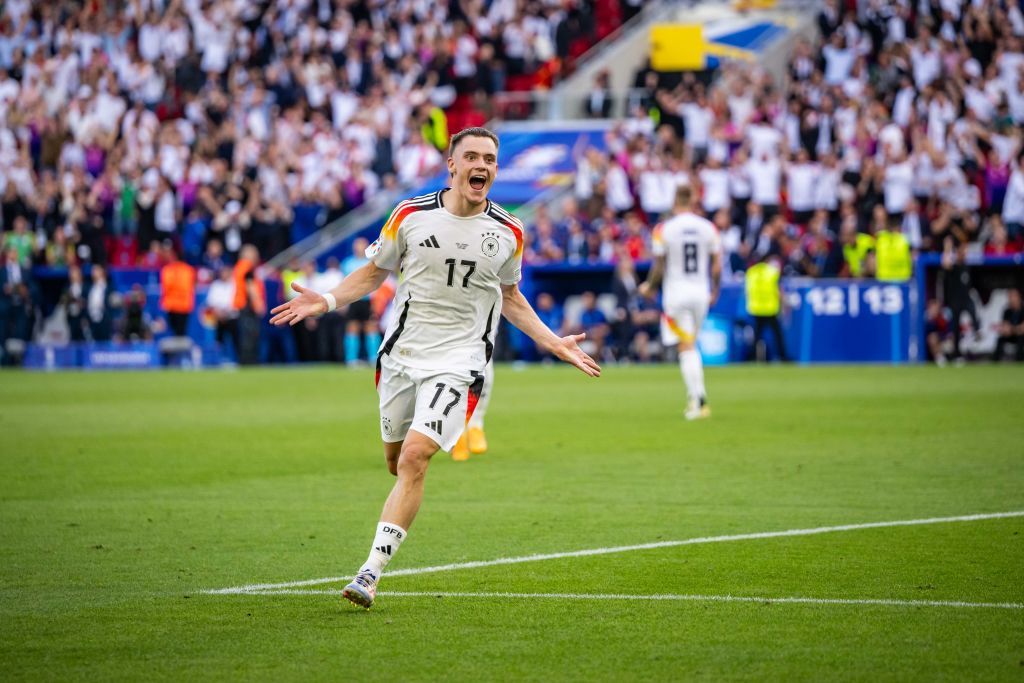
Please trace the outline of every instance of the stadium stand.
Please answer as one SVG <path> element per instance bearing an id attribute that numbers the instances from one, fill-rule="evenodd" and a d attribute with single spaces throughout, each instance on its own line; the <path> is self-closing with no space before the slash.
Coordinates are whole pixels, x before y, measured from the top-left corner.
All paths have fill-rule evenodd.
<path id="1" fill-rule="evenodd" d="M 66 277 L 67 267 L 94 265 L 158 270 L 167 263 L 167 243 L 200 271 L 203 283 L 213 280 L 221 264 L 232 264 L 246 242 L 268 258 L 358 206 L 381 189 L 421 180 L 441 165 L 449 134 L 489 119 L 489 95 L 504 89 L 545 87 L 572 70 L 573 60 L 617 25 L 621 9 L 615 0 L 552 2 L 455 2 L 156 0 L 34 3 L 16 0 L 5 4 L 0 21 L 0 211 L 4 246 L 14 249 L 22 298 L 30 316 L 2 326 L 24 340 L 50 310 L 39 301 L 48 285 L 32 274 Z"/>
<path id="2" fill-rule="evenodd" d="M 21 251 L 23 259 L 60 267 L 70 261 L 152 266 L 160 264 L 158 245 L 168 238 L 196 265 L 209 240 L 219 240 L 231 261 L 245 242 L 252 242 L 268 257 L 360 204 L 382 187 L 424 178 L 440 165 L 450 132 L 485 121 L 489 113 L 476 107 L 497 90 L 541 87 L 571 68 L 572 59 L 612 29 L 618 3 L 414 2 L 244 2 L 181 0 L 136 2 L 7 4 L 0 29 L 0 148 L 4 230 L 11 231 L 19 217 L 29 220 L 33 247 Z"/>
<path id="3" fill-rule="evenodd" d="M 652 227 L 668 213 L 675 188 L 683 184 L 700 188 L 704 213 L 717 224 L 724 239 L 726 280 L 741 281 L 749 264 L 776 257 L 785 276 L 820 278 L 874 278 L 892 283 L 911 280 L 911 257 L 933 254 L 920 263 L 931 268 L 929 291 L 945 301 L 944 314 L 956 332 L 943 349 L 929 345 L 930 358 L 960 357 L 961 325 L 973 331 L 980 351 L 992 349 L 997 323 L 980 319 L 965 301 L 954 282 L 970 260 L 985 256 L 1011 260 L 1024 253 L 1024 51 L 1024 17 L 1017 3 L 870 3 L 859 10 L 830 0 L 817 16 L 818 37 L 796 41 L 782 82 L 759 65 L 731 61 L 705 73 L 663 73 L 646 67 L 636 74 L 633 91 L 617 94 L 609 89 L 607 74 L 597 74 L 585 114 L 600 118 L 624 104 L 629 116 L 615 123 L 606 141 L 607 151 L 585 150 L 579 154 L 573 201 L 566 201 L 553 218 L 541 210 L 529 227 L 526 257 L 532 264 L 570 263 L 611 264 L 623 259 L 647 260 Z M 617 313 L 623 324 L 647 305 L 635 294 Z M 984 288 L 998 300 L 1020 283 L 1005 277 Z"/>
<path id="4" fill-rule="evenodd" d="M 652 225 L 669 210 L 674 187 L 689 183 L 702 189 L 703 211 L 721 227 L 730 270 L 739 274 L 749 263 L 766 255 L 778 255 L 788 276 L 873 276 L 875 264 L 867 257 L 885 224 L 894 223 L 916 252 L 942 252 L 946 239 L 969 244 L 971 252 L 1010 256 L 1024 251 L 1024 170 L 1021 157 L 1024 114 L 1022 37 L 1024 22 L 1017 4 L 981 3 L 911 6 L 875 1 L 860 15 L 828 2 L 818 16 L 819 39 L 795 44 L 785 85 L 780 87 L 765 70 L 746 63 L 727 63 L 705 81 L 691 74 L 640 71 L 630 96 L 629 117 L 613 125 L 606 155 L 591 149 L 580 155 L 574 203 L 557 222 L 542 213 L 531 227 L 528 257 L 534 263 L 561 261 L 612 262 L 623 252 L 640 261 L 646 257 Z M 612 109 L 614 96 L 599 77 L 594 86 L 594 116 Z M 634 215 L 645 222 L 641 229 L 628 224 Z"/>
<path id="5" fill-rule="evenodd" d="M 582 54 L 639 12 L 640 2 L 608 0 L 452 2 L 153 0 L 35 3 L 6 2 L 0 22 L 0 214 L 6 289 L 0 301 L 0 342 L 151 339 L 169 332 L 154 295 L 171 247 L 196 269 L 200 291 L 221 280 L 247 243 L 267 259 L 386 191 L 437 175 L 449 133 L 501 116 L 530 116 L 515 93 L 537 93 L 572 75 Z M 611 265 L 650 259 L 650 229 L 669 210 L 675 187 L 687 183 L 700 189 L 702 207 L 723 233 L 727 279 L 740 281 L 747 266 L 766 257 L 778 258 L 786 276 L 906 279 L 897 232 L 929 271 L 928 286 L 941 294 L 956 271 L 950 253 L 1012 260 L 1024 251 L 1024 168 L 1022 164 L 1024 21 L 1018 4 L 995 1 L 938 4 L 873 1 L 858 9 L 831 1 L 818 5 L 817 38 L 795 40 L 784 79 L 775 77 L 763 65 L 720 59 L 705 72 L 671 73 L 641 68 L 629 92 L 611 90 L 606 72 L 598 72 L 578 114 L 594 118 L 628 112 L 611 123 L 602 149 L 576 148 L 572 195 L 531 208 L 525 259 L 535 269 L 600 267 L 609 279 L 594 290 L 612 292 Z M 617 357 L 648 358 L 647 347 L 632 340 L 649 319 L 649 303 L 619 296 L 615 309 L 601 296 L 613 328 L 606 348 Z M 197 308 L 188 334 L 237 342 L 239 316 L 217 291 L 216 305 Z M 277 338 L 276 358 L 341 359 L 336 343 Z M 109 266 L 110 284 L 103 287 L 103 325 L 88 322 L 93 265 Z M 330 276 L 322 262 L 284 268 L 316 279 Z M 282 297 L 276 271 L 258 269 L 270 279 L 267 303 Z M 72 330 L 51 323 L 54 309 L 61 308 Z M 377 301 L 375 314 L 387 315 L 386 301 Z M 270 359 L 269 347 L 248 356 Z"/>

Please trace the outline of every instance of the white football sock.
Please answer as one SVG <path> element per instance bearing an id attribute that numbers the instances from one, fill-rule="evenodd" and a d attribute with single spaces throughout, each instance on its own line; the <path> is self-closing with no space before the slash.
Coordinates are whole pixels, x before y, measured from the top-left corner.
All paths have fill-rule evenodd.
<path id="1" fill-rule="evenodd" d="M 687 389 L 688 395 L 691 400 L 697 400 L 705 398 L 705 392 L 702 361 L 699 351 L 692 349 L 679 353 L 679 361 L 682 375 Z"/>
<path id="2" fill-rule="evenodd" d="M 385 522 L 379 522 L 373 543 L 368 558 L 361 568 L 360 572 L 368 570 L 379 580 L 383 570 L 396 552 L 401 543 L 407 536 L 407 532 L 396 524 Z"/>

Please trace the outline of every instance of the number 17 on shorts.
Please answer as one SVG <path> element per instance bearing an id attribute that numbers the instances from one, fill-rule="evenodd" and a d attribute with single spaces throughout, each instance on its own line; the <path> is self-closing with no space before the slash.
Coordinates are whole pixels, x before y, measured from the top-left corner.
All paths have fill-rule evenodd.
<path id="1" fill-rule="evenodd" d="M 440 374 L 404 367 L 385 356 L 382 360 L 382 370 L 378 390 L 380 401 L 381 433 L 383 441 L 395 442 L 404 440 L 410 428 L 437 442 L 442 451 L 450 451 L 462 433 L 483 388 L 483 374 L 475 371 L 455 371 Z"/>

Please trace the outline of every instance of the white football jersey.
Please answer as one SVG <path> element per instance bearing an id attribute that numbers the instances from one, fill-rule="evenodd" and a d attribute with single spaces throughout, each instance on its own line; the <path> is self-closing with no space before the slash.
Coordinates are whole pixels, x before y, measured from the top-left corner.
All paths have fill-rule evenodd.
<path id="1" fill-rule="evenodd" d="M 652 248 L 654 256 L 665 256 L 665 271 L 663 275 L 663 304 L 667 307 L 678 303 L 710 296 L 709 263 L 712 254 L 719 254 L 721 247 L 717 229 L 710 221 L 693 213 L 686 212 L 677 215 L 656 226 L 653 233 Z"/>
<path id="2" fill-rule="evenodd" d="M 409 367 L 424 370 L 482 369 L 490 359 L 502 304 L 501 285 L 517 284 L 521 278 L 523 243 L 523 225 L 516 218 L 496 204 L 488 201 L 485 211 L 470 217 L 458 217 L 444 208 L 441 198 L 446 189 L 404 201 L 395 208 L 376 241 L 366 249 L 366 254 L 378 267 L 397 272 L 401 278 L 395 296 L 395 313 L 378 351 Z"/>

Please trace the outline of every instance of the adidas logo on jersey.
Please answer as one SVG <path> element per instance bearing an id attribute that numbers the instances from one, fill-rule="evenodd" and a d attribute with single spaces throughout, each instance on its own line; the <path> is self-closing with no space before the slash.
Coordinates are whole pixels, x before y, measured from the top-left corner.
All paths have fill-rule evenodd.
<path id="1" fill-rule="evenodd" d="M 432 234 L 430 238 L 420 243 L 420 247 L 421 246 L 432 248 L 439 248 L 440 246 L 435 236 Z"/>
<path id="2" fill-rule="evenodd" d="M 424 426 L 434 431 L 441 436 L 442 432 L 442 422 L 439 420 L 435 420 L 433 421 L 424 423 Z"/>
<path id="3" fill-rule="evenodd" d="M 374 548 L 379 552 L 383 553 L 389 556 L 393 555 L 392 554 L 392 547 L 389 543 L 389 545 L 384 545 Z"/>

